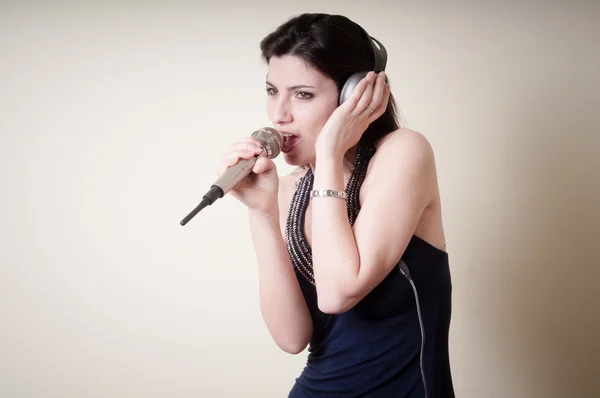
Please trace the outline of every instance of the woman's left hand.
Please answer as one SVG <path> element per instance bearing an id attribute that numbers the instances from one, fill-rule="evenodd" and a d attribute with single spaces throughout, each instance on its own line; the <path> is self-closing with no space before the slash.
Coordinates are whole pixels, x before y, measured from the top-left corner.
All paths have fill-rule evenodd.
<path id="1" fill-rule="evenodd" d="M 316 151 L 324 150 L 330 153 L 344 154 L 349 149 L 358 143 L 362 135 L 370 124 L 381 116 L 386 110 L 390 94 L 390 88 L 386 81 L 385 72 L 376 73 L 370 72 L 356 86 L 351 96 L 332 113 L 319 135 L 316 142 Z"/>

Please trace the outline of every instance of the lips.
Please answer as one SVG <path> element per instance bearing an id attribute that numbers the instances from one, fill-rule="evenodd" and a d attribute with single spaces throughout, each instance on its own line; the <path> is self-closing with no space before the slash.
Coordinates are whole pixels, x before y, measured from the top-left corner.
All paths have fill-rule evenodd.
<path id="1" fill-rule="evenodd" d="M 300 138 L 300 137 L 291 133 L 281 131 L 283 138 L 282 152 L 285 153 L 289 153 L 297 144 Z"/>

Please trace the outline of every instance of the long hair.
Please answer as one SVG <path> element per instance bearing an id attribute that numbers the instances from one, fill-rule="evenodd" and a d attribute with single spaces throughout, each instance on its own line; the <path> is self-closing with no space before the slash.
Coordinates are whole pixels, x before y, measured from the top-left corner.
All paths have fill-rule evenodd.
<path id="1" fill-rule="evenodd" d="M 268 64 L 271 57 L 278 57 L 286 55 L 297 56 L 335 82 L 339 93 L 345 82 L 353 73 L 365 70 L 373 70 L 375 61 L 373 55 L 369 38 L 360 26 L 345 16 L 320 13 L 304 13 L 288 20 L 269 34 L 260 42 L 261 56 L 262 60 Z M 399 128 L 396 102 L 391 92 L 385 112 L 378 119 L 371 123 L 362 136 L 360 142 L 373 145 L 381 138 L 387 134 Z"/>

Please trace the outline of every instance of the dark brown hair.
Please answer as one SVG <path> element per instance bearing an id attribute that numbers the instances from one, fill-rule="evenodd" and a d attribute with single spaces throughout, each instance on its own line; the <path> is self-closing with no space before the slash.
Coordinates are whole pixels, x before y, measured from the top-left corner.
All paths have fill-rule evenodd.
<path id="1" fill-rule="evenodd" d="M 344 16 L 319 13 L 304 13 L 288 20 L 263 39 L 260 44 L 262 58 L 267 64 L 273 55 L 277 57 L 291 55 L 299 57 L 336 83 L 339 92 L 348 78 L 355 72 L 367 70 L 373 70 L 375 62 L 369 38 L 364 30 L 357 24 Z M 382 137 L 399 128 L 396 102 L 391 93 L 386 111 L 376 120 L 371 123 L 361 138 L 361 142 L 373 145 Z"/>

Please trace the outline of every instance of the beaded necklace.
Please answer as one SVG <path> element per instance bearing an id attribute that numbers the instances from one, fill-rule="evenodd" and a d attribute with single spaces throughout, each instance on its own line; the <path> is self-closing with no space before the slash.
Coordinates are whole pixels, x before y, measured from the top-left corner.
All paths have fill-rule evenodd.
<path id="1" fill-rule="evenodd" d="M 304 225 L 305 216 L 309 201 L 309 195 L 313 186 L 314 176 L 310 167 L 308 172 L 297 181 L 295 191 L 291 203 L 287 219 L 285 232 L 288 251 L 291 257 L 293 265 L 298 271 L 310 284 L 315 285 L 312 261 L 312 251 L 305 238 Z M 361 143 L 358 147 L 350 178 L 345 189 L 347 196 L 347 209 L 350 226 L 354 224 L 360 209 L 359 197 L 360 189 L 366 175 L 369 162 L 376 149 L 371 145 L 366 145 Z"/>

